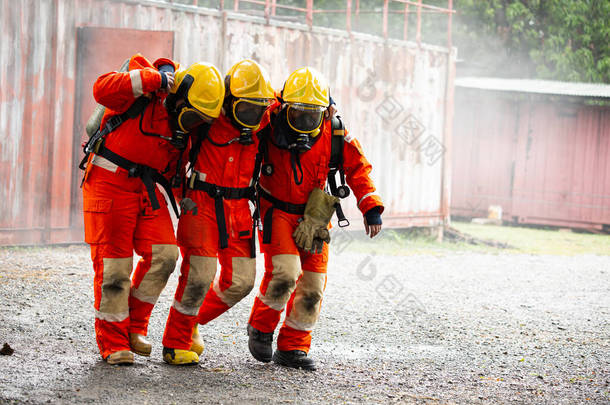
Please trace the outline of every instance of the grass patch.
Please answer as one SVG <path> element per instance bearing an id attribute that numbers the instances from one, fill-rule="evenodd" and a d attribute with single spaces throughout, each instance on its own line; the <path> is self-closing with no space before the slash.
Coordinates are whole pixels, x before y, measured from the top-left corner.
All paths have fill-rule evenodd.
<path id="1" fill-rule="evenodd" d="M 452 226 L 460 231 L 481 239 L 490 239 L 513 246 L 517 252 L 533 254 L 564 255 L 578 255 L 585 254 L 610 255 L 610 235 L 602 235 L 579 232 L 566 231 L 557 229 L 541 229 L 528 227 L 510 226 L 483 225 L 466 222 L 453 222 Z"/>
<path id="2" fill-rule="evenodd" d="M 335 253 L 356 252 L 392 255 L 418 255 L 422 254 L 441 255 L 459 251 L 499 254 L 579 255 L 584 254 L 610 255 L 610 235 L 601 235 L 562 231 L 553 229 L 542 229 L 508 226 L 482 225 L 463 222 L 452 222 L 452 227 L 477 239 L 490 240 L 507 244 L 511 248 L 501 248 L 483 245 L 475 245 L 465 242 L 438 241 L 436 233 L 428 229 L 423 228 L 395 229 L 384 229 L 380 235 L 371 240 L 361 231 L 350 232 L 336 228 L 331 231 L 332 241 L 330 245 L 331 254 Z"/>

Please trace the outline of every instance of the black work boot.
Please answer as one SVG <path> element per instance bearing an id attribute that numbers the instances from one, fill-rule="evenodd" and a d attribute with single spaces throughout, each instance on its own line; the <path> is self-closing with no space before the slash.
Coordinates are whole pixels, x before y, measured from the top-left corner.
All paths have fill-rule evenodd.
<path id="1" fill-rule="evenodd" d="M 307 353 L 299 350 L 285 351 L 276 350 L 273 356 L 273 361 L 277 364 L 288 367 L 307 370 L 314 370 L 316 369 L 314 361 L 310 358 L 307 357 Z"/>
<path id="2" fill-rule="evenodd" d="M 260 361 L 266 363 L 272 361 L 272 351 L 273 332 L 269 333 L 265 333 L 261 332 L 250 325 L 248 325 L 247 328 L 249 338 L 248 345 L 250 352 L 254 358 Z"/>

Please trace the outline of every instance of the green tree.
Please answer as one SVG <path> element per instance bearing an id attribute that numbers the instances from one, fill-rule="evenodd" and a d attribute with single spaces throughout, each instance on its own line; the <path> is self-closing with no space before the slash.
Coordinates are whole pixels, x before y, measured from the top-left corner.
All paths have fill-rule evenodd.
<path id="1" fill-rule="evenodd" d="M 463 60 L 490 75 L 503 76 L 533 77 L 560 80 L 610 83 L 610 1 L 606 0 L 455 0 L 455 7 L 459 13 L 454 31 L 455 41 Z"/>

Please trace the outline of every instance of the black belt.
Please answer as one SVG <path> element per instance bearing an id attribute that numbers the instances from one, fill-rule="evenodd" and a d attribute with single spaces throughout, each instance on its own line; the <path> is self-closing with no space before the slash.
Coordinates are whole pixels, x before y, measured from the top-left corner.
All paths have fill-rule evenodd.
<path id="1" fill-rule="evenodd" d="M 290 214 L 299 215 L 304 215 L 306 204 L 294 204 L 277 199 L 261 187 L 257 187 L 258 195 L 270 202 L 272 205 L 265 214 L 263 221 L 263 243 L 267 244 L 271 243 L 272 229 L 272 218 L 274 209 L 279 209 Z"/>
<path id="2" fill-rule="evenodd" d="M 156 195 L 156 189 L 155 184 L 159 184 L 165 191 L 175 213 L 178 218 L 180 216 L 172 191 L 169 181 L 154 168 L 141 164 L 135 163 L 119 155 L 102 145 L 95 154 L 104 158 L 118 166 L 128 171 L 128 177 L 139 177 L 142 181 L 146 188 L 151 204 L 153 210 L 159 209 L 160 205 Z"/>
<path id="3" fill-rule="evenodd" d="M 220 248 L 224 249 L 228 247 L 228 234 L 226 226 L 225 215 L 223 199 L 248 199 L 253 200 L 255 192 L 254 187 L 235 188 L 218 186 L 212 183 L 199 180 L 195 172 L 188 181 L 189 188 L 206 192 L 214 201 L 216 218 L 219 234 L 219 240 Z M 255 257 L 255 248 L 251 246 L 251 257 Z M 252 239 L 252 245 L 254 242 L 254 228 L 253 226 Z"/>

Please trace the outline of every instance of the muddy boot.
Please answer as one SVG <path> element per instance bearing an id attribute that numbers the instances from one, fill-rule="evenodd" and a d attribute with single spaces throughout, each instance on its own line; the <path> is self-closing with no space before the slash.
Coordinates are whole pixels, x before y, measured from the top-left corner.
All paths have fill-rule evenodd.
<path id="1" fill-rule="evenodd" d="M 276 350 L 273 356 L 273 360 L 276 364 L 288 367 L 307 370 L 314 370 L 316 369 L 314 361 L 312 359 L 307 357 L 307 353 L 303 351 L 298 350 L 288 351 L 284 351 Z"/>
<path id="2" fill-rule="evenodd" d="M 193 329 L 192 338 L 192 344 L 190 350 L 191 351 L 195 352 L 198 356 L 200 356 L 204 350 L 204 343 L 199 333 L 198 329 L 198 325 L 195 325 Z"/>
<path id="3" fill-rule="evenodd" d="M 164 347 L 162 352 L 163 356 L 163 360 L 167 363 L 173 365 L 194 365 L 198 363 L 199 359 L 198 355 L 194 352 L 189 350 L 176 349 L 166 348 Z"/>
<path id="4" fill-rule="evenodd" d="M 152 347 L 151 343 L 147 340 L 145 336 L 135 333 L 129 333 L 129 338 L 131 350 L 135 353 L 142 356 L 150 356 Z"/>
<path id="5" fill-rule="evenodd" d="M 264 333 L 259 331 L 250 325 L 248 325 L 247 328 L 249 338 L 248 345 L 250 352 L 255 359 L 262 362 L 269 362 L 272 360 L 272 356 L 273 350 L 272 351 L 273 332 L 269 333 Z"/>
<path id="6" fill-rule="evenodd" d="M 118 351 L 113 353 L 106 357 L 105 361 L 109 364 L 114 365 L 130 365 L 134 363 L 134 354 L 126 349 L 122 351 Z"/>

